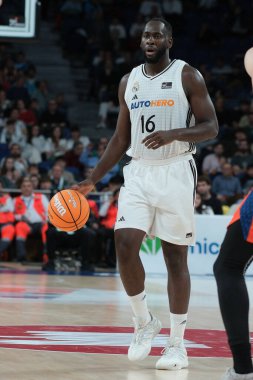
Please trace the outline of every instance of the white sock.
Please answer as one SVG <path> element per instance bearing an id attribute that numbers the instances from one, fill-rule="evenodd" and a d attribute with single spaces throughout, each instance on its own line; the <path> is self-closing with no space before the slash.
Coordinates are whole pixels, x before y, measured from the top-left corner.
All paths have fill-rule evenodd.
<path id="1" fill-rule="evenodd" d="M 135 317 L 139 318 L 142 324 L 145 325 L 150 322 L 151 318 L 147 305 L 147 299 L 145 290 L 142 292 L 134 296 L 129 296 L 129 298 L 133 313 Z"/>
<path id="2" fill-rule="evenodd" d="M 172 344 L 175 342 L 179 342 L 183 341 L 185 329 L 186 327 L 187 318 L 187 314 L 176 314 L 170 313 L 170 326 L 171 324 L 170 333 L 170 343 Z"/>

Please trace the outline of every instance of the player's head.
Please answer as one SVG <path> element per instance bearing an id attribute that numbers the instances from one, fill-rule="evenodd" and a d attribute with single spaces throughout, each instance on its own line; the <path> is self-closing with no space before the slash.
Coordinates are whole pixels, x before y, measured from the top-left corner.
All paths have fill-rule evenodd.
<path id="1" fill-rule="evenodd" d="M 172 34 L 172 25 L 162 18 L 153 18 L 147 22 L 145 26 L 142 34 L 141 43 L 141 48 L 145 54 L 145 58 L 148 63 L 157 63 L 164 57 L 171 47 L 173 43 Z"/>

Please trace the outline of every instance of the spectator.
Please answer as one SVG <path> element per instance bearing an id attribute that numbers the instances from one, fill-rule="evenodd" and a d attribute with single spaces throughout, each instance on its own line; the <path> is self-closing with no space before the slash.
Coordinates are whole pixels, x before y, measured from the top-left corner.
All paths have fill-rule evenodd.
<path id="1" fill-rule="evenodd" d="M 118 204 L 119 188 L 113 192 L 113 193 L 110 199 L 104 202 L 100 207 L 99 212 L 101 228 L 98 231 L 98 241 L 100 238 L 100 245 L 102 243 L 104 253 L 104 257 L 102 257 L 102 261 L 103 265 L 114 268 L 116 267 L 116 259 L 114 237 L 114 227 L 116 220 L 118 208 Z"/>
<path id="2" fill-rule="evenodd" d="M 98 110 L 99 121 L 97 125 L 97 128 L 106 128 L 108 123 L 108 115 L 111 114 L 117 115 L 119 111 L 119 107 L 117 99 L 115 95 L 108 93 L 107 95 L 108 99 L 106 101 L 102 101 L 99 105 L 99 112 Z"/>
<path id="3" fill-rule="evenodd" d="M 208 176 L 200 176 L 198 177 L 197 186 L 197 193 L 201 196 L 202 202 L 203 205 L 210 206 L 215 214 L 219 214 L 218 215 L 223 213 L 222 209 L 222 205 L 219 199 L 212 193 L 211 192 L 211 182 Z"/>
<path id="4" fill-rule="evenodd" d="M 205 176 L 206 175 L 214 176 L 221 172 L 221 167 L 224 162 L 225 162 L 224 151 L 224 147 L 222 143 L 216 143 L 213 147 L 213 153 L 208 154 L 204 159 L 202 165 L 202 172 Z"/>
<path id="5" fill-rule="evenodd" d="M 26 144 L 26 137 L 22 131 L 16 126 L 14 121 L 10 119 L 9 119 L 4 123 L 4 127 L 1 132 L 0 137 L 0 142 L 1 144 L 5 144 L 9 146 L 15 143 L 20 144 L 23 148 Z"/>
<path id="6" fill-rule="evenodd" d="M 25 175 L 27 170 L 28 164 L 25 158 L 23 158 L 22 153 L 21 147 L 19 144 L 13 143 L 10 147 L 10 153 L 8 157 L 9 157 L 13 158 L 14 162 L 14 166 L 15 170 L 20 174 L 18 175 Z"/>
<path id="7" fill-rule="evenodd" d="M 40 151 L 30 143 L 27 143 L 24 148 L 22 153 L 22 157 L 30 164 L 40 164 L 42 161 L 42 157 Z"/>
<path id="8" fill-rule="evenodd" d="M 47 81 L 43 80 L 42 80 L 36 83 L 36 89 L 34 93 L 33 94 L 33 98 L 37 100 L 38 101 L 39 109 L 39 113 L 42 114 L 46 111 L 47 105 L 49 101 L 49 94 L 48 85 Z"/>
<path id="9" fill-rule="evenodd" d="M 55 160 L 54 165 L 59 165 L 62 169 L 63 173 L 64 181 L 70 185 L 74 184 L 76 181 L 74 177 L 73 173 L 71 173 L 68 169 L 67 171 L 66 165 L 66 161 L 64 157 L 60 157 Z M 49 172 L 50 176 L 52 173 L 51 169 Z"/>
<path id="10" fill-rule="evenodd" d="M 33 125 L 30 130 L 30 136 L 28 137 L 28 141 L 33 147 L 37 148 L 37 149 L 41 154 L 45 152 L 45 148 L 47 140 L 46 140 L 45 136 L 42 135 L 39 125 Z"/>
<path id="11" fill-rule="evenodd" d="M 47 133 L 53 125 L 59 124 L 63 127 L 66 127 L 67 123 L 66 117 L 60 112 L 57 103 L 55 99 L 51 99 L 48 103 L 46 110 L 42 114 L 40 119 L 40 123 Z"/>
<path id="12" fill-rule="evenodd" d="M 20 75 L 16 80 L 15 84 L 9 88 L 9 89 L 7 92 L 7 97 L 10 101 L 15 102 L 21 99 L 25 102 L 29 102 L 30 101 L 30 97 L 27 89 L 25 86 L 25 79 L 24 75 Z"/>
<path id="13" fill-rule="evenodd" d="M 4 188 L 12 189 L 17 187 L 17 181 L 20 177 L 20 173 L 15 168 L 15 163 L 13 158 L 11 157 L 7 157 L 3 160 L 0 174 L 1 172 L 1 181 L 3 185 Z"/>
<path id="14" fill-rule="evenodd" d="M 65 179 L 63 175 L 63 167 L 58 164 L 54 164 L 54 165 L 52 168 L 50 179 L 51 179 L 52 187 L 53 190 L 59 191 L 70 186 L 68 182 Z"/>
<path id="15" fill-rule="evenodd" d="M 103 189 L 103 191 L 112 192 L 116 191 L 118 189 L 123 185 L 124 181 L 123 177 L 121 175 L 117 174 L 115 176 L 111 177 L 108 183 L 108 185 L 107 187 Z"/>
<path id="16" fill-rule="evenodd" d="M 77 249 L 79 253 L 79 257 L 81 258 L 81 266 L 80 270 L 85 271 L 94 272 L 94 267 L 92 264 L 93 259 L 95 242 L 96 234 L 92 229 L 86 226 L 76 231 L 72 232 L 66 232 L 58 230 L 54 226 L 50 225 L 46 233 L 47 237 L 47 251 L 49 262 L 41 268 L 44 270 L 50 271 L 55 269 L 55 252 L 58 250 L 70 250 Z"/>
<path id="17" fill-rule="evenodd" d="M 90 143 L 90 141 L 89 137 L 85 136 L 82 136 L 81 133 L 80 128 L 76 125 L 71 128 L 71 137 L 68 139 L 67 144 L 67 150 L 68 150 L 72 149 L 75 143 L 79 142 L 83 144 L 85 150 Z"/>
<path id="18" fill-rule="evenodd" d="M 67 141 L 63 136 L 63 131 L 61 127 L 56 125 L 53 129 L 52 133 L 52 137 L 48 137 L 45 147 L 45 152 L 47 159 L 52 160 L 53 160 L 57 157 L 64 156 L 67 150 Z"/>
<path id="19" fill-rule="evenodd" d="M 124 47 L 126 39 L 126 31 L 125 26 L 121 23 L 117 17 L 114 17 L 109 25 L 109 31 L 111 40 L 113 45 L 113 49 L 117 52 L 120 48 Z"/>
<path id="20" fill-rule="evenodd" d="M 218 199 L 222 202 L 222 204 L 230 206 L 233 203 L 239 198 L 240 198 L 242 194 L 242 190 L 241 186 L 240 181 L 238 178 L 233 175 L 232 169 L 232 165 L 229 163 L 225 163 L 222 167 L 222 174 L 214 178 L 212 186 L 212 190 L 216 195 Z"/>
<path id="21" fill-rule="evenodd" d="M 249 164 L 246 169 L 246 171 L 242 177 L 241 179 L 241 183 L 244 195 L 245 194 L 246 194 L 253 185 L 253 164 Z"/>
<path id="22" fill-rule="evenodd" d="M 14 209 L 12 199 L 9 194 L 7 194 L 3 192 L 4 184 L 0 179 L 0 237 L 1 235 L 0 242 L 0 257 L 3 253 L 3 252 L 7 250 L 13 239 L 15 234 L 14 221 L 14 212 L 13 214 Z"/>
<path id="23" fill-rule="evenodd" d="M 45 191 L 45 195 L 47 196 L 48 200 L 50 200 L 53 194 L 52 193 L 52 183 L 50 177 L 45 175 L 46 176 L 42 176 L 40 180 L 39 189 Z"/>
<path id="24" fill-rule="evenodd" d="M 89 168 L 94 168 L 100 158 L 103 154 L 105 150 L 105 148 L 104 144 L 99 144 L 96 156 L 93 156 L 86 151 L 81 154 L 80 160 L 83 164 Z M 97 190 L 99 191 L 106 187 L 110 179 L 110 178 L 119 173 L 119 164 L 115 164 L 112 168 L 96 185 Z"/>
<path id="25" fill-rule="evenodd" d="M 36 90 L 36 68 L 34 65 L 30 65 L 28 68 L 28 70 L 26 72 L 26 78 L 25 85 L 28 91 L 30 98 L 32 98 Z"/>
<path id="26" fill-rule="evenodd" d="M 35 175 L 39 177 L 40 177 L 40 173 L 39 168 L 37 164 L 30 164 L 27 170 L 27 175 L 30 176 Z"/>
<path id="27" fill-rule="evenodd" d="M 10 110 L 11 106 L 11 102 L 6 96 L 6 91 L 0 88 L 0 128 L 2 123 L 1 120 L 2 119 L 3 121 L 5 117 L 9 110 Z"/>
<path id="28" fill-rule="evenodd" d="M 21 195 L 15 198 L 14 203 L 14 212 L 17 223 L 15 227 L 16 235 L 16 249 L 17 259 L 20 263 L 26 261 L 26 248 L 25 244 L 27 239 L 30 234 L 40 233 L 41 235 L 44 248 L 44 253 L 46 249 L 46 241 L 47 219 L 47 212 L 49 201 L 45 195 L 33 192 L 33 185 L 30 179 L 24 178 L 21 184 Z"/>
<path id="29" fill-rule="evenodd" d="M 39 188 L 40 181 L 40 177 L 38 175 L 34 174 L 33 174 L 29 176 L 30 181 L 32 182 L 33 190 L 38 190 Z"/>
<path id="30" fill-rule="evenodd" d="M 239 165 L 242 169 L 246 169 L 247 166 L 251 164 L 253 164 L 253 155 L 250 148 L 249 142 L 246 140 L 240 140 L 237 145 L 237 149 L 234 154 L 230 161 L 232 165 Z"/>
<path id="31" fill-rule="evenodd" d="M 66 152 L 64 157 L 66 162 L 66 165 L 69 171 L 71 171 L 74 175 L 76 180 L 81 180 L 81 174 L 84 169 L 84 165 L 80 162 L 80 158 L 84 149 L 83 143 L 79 142 L 75 142 L 75 143 L 72 149 Z"/>
<path id="32" fill-rule="evenodd" d="M 212 208 L 211 207 L 204 204 L 203 204 L 201 196 L 197 191 L 196 194 L 195 199 L 194 210 L 195 214 L 208 215 L 214 215 L 214 212 Z"/>
<path id="33" fill-rule="evenodd" d="M 21 147 L 22 146 L 23 148 L 27 139 L 27 129 L 25 124 L 19 117 L 19 110 L 15 107 L 13 107 L 10 112 L 9 119 L 13 121 L 15 125 L 15 128 L 19 134 L 23 136 Z"/>
<path id="34" fill-rule="evenodd" d="M 27 126 L 31 126 L 36 124 L 37 123 L 37 119 L 35 114 L 29 107 L 28 109 L 25 103 L 22 99 L 19 99 L 17 102 L 17 108 L 19 112 L 19 120 L 23 121 Z"/>

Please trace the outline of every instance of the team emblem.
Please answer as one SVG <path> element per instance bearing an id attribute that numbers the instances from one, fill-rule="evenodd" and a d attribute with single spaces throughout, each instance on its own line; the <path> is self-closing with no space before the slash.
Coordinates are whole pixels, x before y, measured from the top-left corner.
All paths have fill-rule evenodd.
<path id="1" fill-rule="evenodd" d="M 133 85 L 132 90 L 133 92 L 137 92 L 139 89 L 139 82 L 135 82 Z"/>

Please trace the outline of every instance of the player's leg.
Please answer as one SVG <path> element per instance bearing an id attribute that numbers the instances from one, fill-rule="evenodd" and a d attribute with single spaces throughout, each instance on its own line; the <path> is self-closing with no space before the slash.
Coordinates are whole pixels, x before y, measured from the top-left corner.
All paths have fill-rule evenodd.
<path id="1" fill-rule="evenodd" d="M 168 273 L 168 282 L 167 286 L 170 309 L 170 335 L 167 346 L 166 346 L 162 356 L 158 361 L 156 365 L 156 369 L 163 369 L 176 370 L 187 367 L 188 365 L 187 353 L 185 349 L 183 339 L 187 320 L 187 316 L 190 294 L 190 277 L 187 262 L 187 254 L 188 246 L 181 245 L 177 245 L 162 241 L 162 247 L 165 261 Z"/>
<path id="2" fill-rule="evenodd" d="M 128 358 L 133 361 L 144 359 L 150 353 L 152 339 L 158 334 L 161 328 L 161 322 L 149 313 L 144 285 L 145 277 L 145 272 L 139 255 L 140 249 L 145 233 L 144 231 L 132 228 L 124 228 L 115 230 L 115 241 L 118 265 L 121 279 L 127 294 L 128 294 L 134 317 L 135 331 L 133 339 L 128 352 Z"/>
<path id="3" fill-rule="evenodd" d="M 228 341 L 233 356 L 234 366 L 234 370 L 236 374 L 247 374 L 251 373 L 247 379 L 253 379 L 253 369 L 251 357 L 251 352 L 249 330 L 249 298 L 244 276 L 245 269 L 246 269 L 253 257 L 253 245 L 245 241 L 242 233 L 240 221 L 237 221 L 228 227 L 227 232 L 221 247 L 219 255 L 214 265 L 214 273 L 217 284 L 220 307 L 223 320 L 228 337 Z M 236 378 L 240 379 L 242 377 L 234 377 L 233 369 L 230 369 L 225 378 L 227 380 Z"/>

